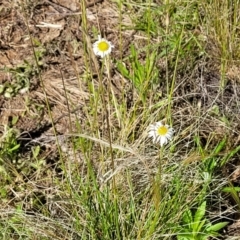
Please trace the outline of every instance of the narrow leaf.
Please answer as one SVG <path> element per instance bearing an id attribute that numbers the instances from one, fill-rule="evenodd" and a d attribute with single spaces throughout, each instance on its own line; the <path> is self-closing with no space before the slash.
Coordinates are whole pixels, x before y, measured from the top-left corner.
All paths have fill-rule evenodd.
<path id="1" fill-rule="evenodd" d="M 183 221 L 185 224 L 189 224 L 193 221 L 192 214 L 190 210 L 188 210 L 184 213 L 183 217 Z"/>
<path id="2" fill-rule="evenodd" d="M 224 187 L 222 191 L 225 192 L 232 193 L 233 191 L 240 192 L 240 187 Z"/>
<path id="3" fill-rule="evenodd" d="M 226 225 L 230 223 L 228 222 L 220 222 L 222 223 L 218 223 L 214 225 L 213 225 L 208 228 L 207 229 L 208 232 L 212 231 L 216 232 L 220 230 L 226 226 Z"/>
<path id="4" fill-rule="evenodd" d="M 123 63 L 119 62 L 117 62 L 117 68 L 122 75 L 127 78 L 130 78 L 129 73 L 129 72 Z"/>
<path id="5" fill-rule="evenodd" d="M 204 201 L 198 208 L 194 216 L 194 220 L 193 227 L 194 225 L 193 229 L 196 230 L 198 229 L 198 224 L 199 226 L 200 222 L 204 216 L 205 214 L 206 205 L 206 201 Z"/>

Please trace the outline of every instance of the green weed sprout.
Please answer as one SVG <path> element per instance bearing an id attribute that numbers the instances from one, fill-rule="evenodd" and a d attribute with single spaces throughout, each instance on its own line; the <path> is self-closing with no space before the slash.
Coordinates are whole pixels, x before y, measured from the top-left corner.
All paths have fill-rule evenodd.
<path id="1" fill-rule="evenodd" d="M 195 214 L 189 209 L 183 214 L 182 223 L 182 224 L 179 230 L 180 230 L 177 236 L 177 240 L 206 240 L 210 238 L 210 237 L 214 237 L 219 236 L 218 231 L 225 227 L 228 223 L 229 222 L 222 222 L 214 224 L 214 225 L 210 222 L 208 220 L 205 216 L 206 210 L 206 201 L 204 201 L 198 208 L 195 213 Z"/>

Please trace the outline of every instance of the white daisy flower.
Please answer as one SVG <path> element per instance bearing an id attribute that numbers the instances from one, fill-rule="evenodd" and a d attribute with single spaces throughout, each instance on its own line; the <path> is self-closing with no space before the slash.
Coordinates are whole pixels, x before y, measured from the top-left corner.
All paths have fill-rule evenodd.
<path id="1" fill-rule="evenodd" d="M 93 44 L 93 48 L 94 54 L 99 56 L 102 57 L 102 58 L 111 53 L 112 49 L 113 48 L 115 47 L 111 44 L 112 43 L 103 38 L 102 39 L 100 35 L 98 37 L 98 41 L 97 41 Z"/>
<path id="2" fill-rule="evenodd" d="M 150 125 L 149 128 L 148 136 L 153 138 L 153 143 L 160 143 L 161 147 L 162 146 L 168 142 L 172 138 L 174 131 L 175 130 L 168 125 L 164 124 L 160 121 Z"/>

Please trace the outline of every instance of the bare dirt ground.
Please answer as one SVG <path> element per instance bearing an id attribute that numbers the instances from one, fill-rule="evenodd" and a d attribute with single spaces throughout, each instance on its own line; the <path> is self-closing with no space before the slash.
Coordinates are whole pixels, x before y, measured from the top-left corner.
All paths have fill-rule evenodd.
<path id="1" fill-rule="evenodd" d="M 31 146 L 41 145 L 41 153 L 45 158 L 47 165 L 54 170 L 56 174 L 60 174 L 56 166 L 59 158 L 53 136 L 53 129 L 46 102 L 47 97 L 58 136 L 71 132 L 68 113 L 70 108 L 73 118 L 77 118 L 81 122 L 87 121 L 82 110 L 88 103 L 89 95 L 86 89 L 85 83 L 76 77 L 86 75 L 84 52 L 84 38 L 88 39 L 92 45 L 95 40 L 90 32 L 85 34 L 81 26 L 82 19 L 78 0 L 30 1 L 26 5 L 22 5 L 16 1 L 1 0 L 0 5 L 0 84 L 10 86 L 14 89 L 19 85 L 22 90 L 29 84 L 29 90 L 20 94 L 16 92 L 10 99 L 0 94 L 0 127 L 3 134 L 5 125 L 12 126 L 12 121 L 17 118 L 14 128 L 18 130 L 22 154 L 27 162 L 31 154 Z M 173 105 L 176 122 L 180 115 L 182 121 L 188 123 L 188 116 L 196 112 L 196 108 L 200 106 L 201 111 L 213 111 L 204 120 L 202 130 L 200 134 L 202 142 L 207 141 L 207 132 L 212 131 L 219 133 L 219 138 L 212 141 L 212 145 L 226 134 L 221 125 L 212 121 L 215 115 L 231 116 L 232 121 L 230 126 L 236 130 L 226 133 L 229 137 L 228 148 L 233 149 L 240 144 L 240 137 L 235 133 L 240 132 L 240 108 L 239 104 L 240 94 L 240 83 L 239 74 L 240 70 L 236 67 L 229 69 L 227 76 L 227 84 L 223 93 L 219 94 L 218 87 L 220 78 L 218 73 L 204 62 L 199 63 L 192 75 L 192 79 L 188 78 L 185 82 L 179 77 L 180 86 L 175 92 L 176 99 Z M 88 30 L 93 30 L 99 23 L 102 35 L 107 37 L 115 46 L 116 50 L 112 57 L 120 56 L 118 41 L 118 29 L 119 17 L 114 5 L 107 1 L 101 0 L 95 0 L 87 3 Z M 233 184 L 239 185 L 240 175 L 238 168 L 240 161 L 238 156 L 235 161 L 225 167 L 222 174 L 226 176 L 232 175 Z M 135 31 L 124 31 L 122 50 L 123 54 L 127 52 L 129 44 L 134 38 Z M 112 79 L 116 94 L 121 93 L 120 86 L 123 80 L 115 70 Z M 239 216 L 229 216 L 238 220 L 227 228 L 230 233 L 240 231 Z M 93 55 L 88 63 L 93 69 L 100 64 Z M 37 67 L 33 52 L 33 46 L 40 63 Z M 126 14 L 122 20 L 126 25 L 131 22 Z M 33 178 L 33 174 L 30 170 L 24 173 L 29 179 Z M 40 70 L 42 79 L 37 75 Z M 20 163 L 22 168 L 27 163 Z M 70 105 L 65 101 L 67 97 Z M 9 199 L 13 197 L 9 192 Z M 45 24 L 54 24 L 49 27 Z M 95 78 L 97 84 L 97 76 Z"/>

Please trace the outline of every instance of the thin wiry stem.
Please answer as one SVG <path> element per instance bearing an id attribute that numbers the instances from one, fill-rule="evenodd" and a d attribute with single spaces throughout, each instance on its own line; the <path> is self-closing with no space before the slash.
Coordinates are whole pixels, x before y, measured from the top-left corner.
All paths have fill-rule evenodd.
<path id="1" fill-rule="evenodd" d="M 109 120 L 110 114 L 110 108 L 108 111 L 107 106 L 107 104 L 104 104 L 105 108 L 106 115 L 107 119 L 107 125 L 109 141 L 110 148 L 111 166 L 113 173 L 115 169 L 115 167 L 113 154 L 112 141 L 112 136 L 111 132 L 110 119 Z M 111 93 L 110 95 L 111 89 L 111 81 L 110 64 L 110 60 L 108 56 L 107 55 L 104 59 L 104 62 L 107 70 L 108 80 L 108 85 L 107 92 L 109 104 L 111 103 Z M 113 176 L 113 187 L 114 191 L 116 190 L 115 185 L 115 176 Z"/>

